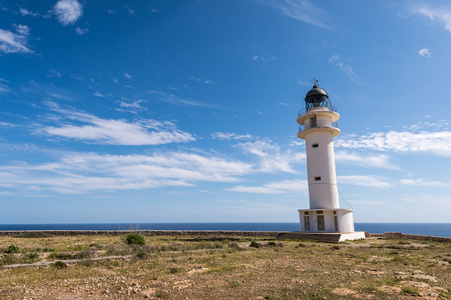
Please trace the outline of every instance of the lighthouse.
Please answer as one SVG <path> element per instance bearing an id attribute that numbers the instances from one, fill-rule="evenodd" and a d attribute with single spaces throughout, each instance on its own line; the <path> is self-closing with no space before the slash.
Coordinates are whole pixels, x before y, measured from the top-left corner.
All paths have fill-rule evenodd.
<path id="1" fill-rule="evenodd" d="M 310 209 L 298 209 L 299 213 L 301 232 L 306 233 L 333 233 L 341 235 L 339 240 L 352 240 L 365 238 L 364 232 L 354 232 L 354 224 L 353 209 L 345 209 L 339 207 L 339 202 L 334 153 L 333 138 L 342 133 L 336 124 L 340 117 L 336 110 L 331 104 L 328 94 L 324 89 L 320 88 L 316 80 L 312 88 L 307 94 L 305 98 L 305 110 L 299 113 L 297 121 L 301 126 L 297 136 L 305 141 L 309 198 Z"/>

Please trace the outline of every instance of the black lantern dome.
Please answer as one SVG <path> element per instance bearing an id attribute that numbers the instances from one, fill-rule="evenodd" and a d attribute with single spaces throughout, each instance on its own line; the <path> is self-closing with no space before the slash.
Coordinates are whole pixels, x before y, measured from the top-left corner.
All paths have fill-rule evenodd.
<path id="1" fill-rule="evenodd" d="M 332 111 L 335 111 L 330 102 L 327 92 L 323 89 L 319 87 L 316 81 L 312 88 L 307 94 L 305 98 L 305 105 L 306 111 L 311 110 L 309 109 L 319 108 L 321 107 L 328 108 Z"/>

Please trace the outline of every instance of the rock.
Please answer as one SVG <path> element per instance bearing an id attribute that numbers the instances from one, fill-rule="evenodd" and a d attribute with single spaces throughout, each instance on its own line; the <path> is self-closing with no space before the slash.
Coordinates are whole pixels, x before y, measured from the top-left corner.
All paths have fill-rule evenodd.
<path id="1" fill-rule="evenodd" d="M 423 280 L 431 282 L 437 282 L 436 277 L 428 275 L 415 274 L 413 277 L 417 279 Z"/>
<path id="2" fill-rule="evenodd" d="M 397 287 L 395 287 L 383 285 L 384 286 L 381 286 L 377 287 L 377 289 L 385 293 L 390 294 L 398 294 L 402 291 L 401 288 Z"/>
<path id="3" fill-rule="evenodd" d="M 331 292 L 336 295 L 343 296 L 354 295 L 356 292 L 352 290 L 345 288 L 337 288 L 331 291 Z"/>

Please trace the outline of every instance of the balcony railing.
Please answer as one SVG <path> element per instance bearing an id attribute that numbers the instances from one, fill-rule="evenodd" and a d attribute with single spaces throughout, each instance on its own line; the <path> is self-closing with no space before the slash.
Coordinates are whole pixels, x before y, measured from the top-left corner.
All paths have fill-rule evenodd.
<path id="1" fill-rule="evenodd" d="M 330 125 L 332 126 L 314 126 L 307 129 L 316 128 L 339 128 L 338 123 L 336 122 L 334 123 Z M 300 125 L 299 128 L 299 132 L 303 131 L 304 129 L 305 131 L 305 126 Z"/>
<path id="2" fill-rule="evenodd" d="M 304 114 L 310 110 L 313 109 L 318 108 L 322 108 L 320 107 L 316 107 L 307 109 L 305 106 L 304 108 L 298 111 L 298 116 L 300 116 Z M 336 112 L 337 112 L 337 111 L 336 107 L 335 107 L 330 104 L 329 104 L 323 108 L 327 108 L 330 110 L 328 111 Z"/>

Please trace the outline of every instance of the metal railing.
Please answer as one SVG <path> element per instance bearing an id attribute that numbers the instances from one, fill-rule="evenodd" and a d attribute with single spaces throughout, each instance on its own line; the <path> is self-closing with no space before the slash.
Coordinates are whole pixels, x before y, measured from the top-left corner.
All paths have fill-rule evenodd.
<path id="1" fill-rule="evenodd" d="M 331 126 L 314 126 L 307 129 L 316 128 L 339 128 L 338 123 L 336 122 L 334 123 L 332 123 Z M 299 125 L 299 132 L 303 131 L 304 129 L 305 131 L 305 126 Z"/>
<path id="2" fill-rule="evenodd" d="M 322 108 L 320 107 L 315 107 L 307 109 L 305 106 L 304 108 L 298 111 L 298 116 L 300 116 L 304 114 L 310 110 L 317 108 Z M 337 112 L 337 111 L 336 107 L 335 107 L 330 104 L 327 104 L 329 105 L 323 107 L 323 108 L 327 108 L 330 110 L 328 111 L 336 112 Z"/>

